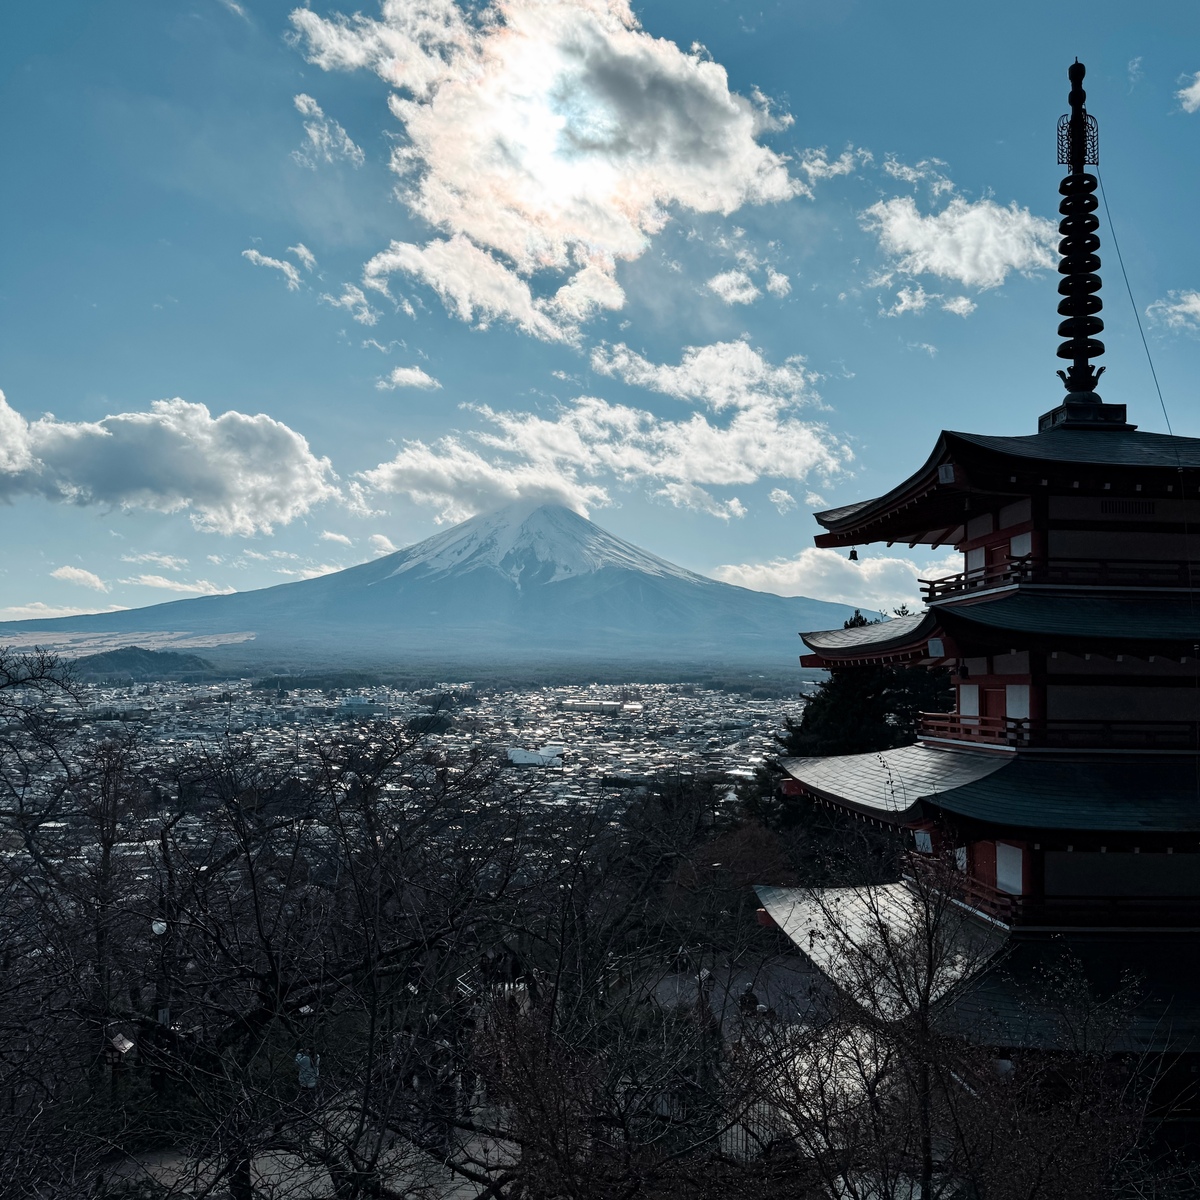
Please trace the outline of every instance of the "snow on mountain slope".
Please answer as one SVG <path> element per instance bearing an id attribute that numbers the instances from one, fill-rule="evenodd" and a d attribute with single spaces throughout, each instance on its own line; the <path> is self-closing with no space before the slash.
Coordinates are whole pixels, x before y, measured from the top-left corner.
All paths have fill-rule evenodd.
<path id="1" fill-rule="evenodd" d="M 522 582 L 551 583 L 613 567 L 694 582 L 711 582 L 614 536 L 568 508 L 559 505 L 516 503 L 489 514 L 481 514 L 399 553 L 401 560 L 391 575 L 399 575 L 424 567 L 428 576 L 460 575 L 489 566 L 520 586 Z"/>

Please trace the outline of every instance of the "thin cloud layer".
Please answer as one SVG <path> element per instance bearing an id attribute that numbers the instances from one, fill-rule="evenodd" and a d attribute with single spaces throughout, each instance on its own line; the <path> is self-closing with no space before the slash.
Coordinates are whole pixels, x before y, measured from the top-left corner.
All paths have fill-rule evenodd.
<path id="1" fill-rule="evenodd" d="M 919 211 L 913 198 L 905 196 L 877 202 L 862 214 L 863 227 L 877 235 L 882 250 L 893 259 L 895 269 L 907 275 L 931 274 L 982 290 L 1001 286 L 1012 271 L 1022 272 L 1055 267 L 1058 234 L 1054 223 L 1016 205 L 1002 206 L 987 198 L 972 203 L 956 195 L 940 212 L 926 215 Z"/>
<path id="2" fill-rule="evenodd" d="M 1184 85 L 1175 95 L 1185 113 L 1194 113 L 1200 110 L 1200 70 L 1194 74 L 1190 82 Z"/>
<path id="3" fill-rule="evenodd" d="M 314 170 L 320 162 L 332 163 L 338 160 L 348 161 L 353 167 L 361 167 L 365 161 L 364 151 L 353 141 L 342 126 L 335 120 L 327 116 L 314 98 L 302 93 L 294 97 L 295 108 L 305 118 L 304 127 L 306 138 L 303 148 L 293 152 L 292 158 L 299 164 Z"/>
<path id="4" fill-rule="evenodd" d="M 1154 322 L 1172 330 L 1196 332 L 1200 330 L 1200 291 L 1170 291 L 1166 299 L 1156 301 L 1147 307 L 1147 316 Z"/>
<path id="5" fill-rule="evenodd" d="M 50 572 L 52 577 L 60 580 L 102 592 L 107 592 L 110 588 L 99 576 L 88 570 L 68 565 L 64 565 Z"/>
<path id="6" fill-rule="evenodd" d="M 314 505 L 339 496 L 329 460 L 315 456 L 303 436 L 266 414 L 248 415 L 232 410 L 214 417 L 206 406 L 175 399 L 154 402 L 148 412 L 114 414 L 95 422 L 64 422 L 48 414 L 31 423 L 10 407 L 0 392 L 0 500 L 28 493 L 75 504 L 149 510 L 166 513 L 188 510 L 194 526 L 202 531 L 247 535 L 267 532 L 308 512 Z"/>
<path id="7" fill-rule="evenodd" d="M 728 408 L 778 410 L 818 402 L 812 387 L 816 378 L 805 369 L 803 356 L 792 356 L 779 365 L 772 365 L 760 351 L 741 340 L 686 347 L 679 365 L 654 364 L 622 343 L 593 350 L 590 366 L 601 374 L 617 377 L 630 384 L 683 399 L 697 399 L 716 412 Z"/>
<path id="8" fill-rule="evenodd" d="M 707 287 L 728 305 L 743 304 L 750 304 L 762 294 L 746 270 L 733 269 L 714 276 L 707 281 Z"/>
<path id="9" fill-rule="evenodd" d="M 717 578 L 740 586 L 785 596 L 805 596 L 835 602 L 865 606 L 886 612 L 905 603 L 912 607 L 922 605 L 918 579 L 939 577 L 961 570 L 961 557 L 957 555 L 919 565 L 911 559 L 894 556 L 864 554 L 858 562 L 851 562 L 843 555 L 832 549 L 808 547 L 792 558 L 777 558 L 767 562 L 723 565 L 711 573 Z"/>
<path id="10" fill-rule="evenodd" d="M 288 290 L 298 290 L 300 286 L 300 276 L 296 267 L 291 263 L 265 255 L 254 248 L 242 251 L 242 256 L 255 265 L 277 271 L 284 277 Z"/>
<path id="11" fill-rule="evenodd" d="M 441 383 L 418 366 L 396 367 L 387 376 L 377 380 L 376 387 L 381 390 L 391 390 L 405 388 L 424 390 L 436 390 L 441 388 Z"/>
<path id="12" fill-rule="evenodd" d="M 325 18 L 303 8 L 290 18 L 309 61 L 326 70 L 372 69 L 394 89 L 389 105 L 406 136 L 391 158 L 408 209 L 447 235 L 423 245 L 399 241 L 368 266 L 367 280 L 386 287 L 386 275 L 400 271 L 434 288 L 451 311 L 466 321 L 502 317 L 541 339 L 564 340 L 595 310 L 622 306 L 615 264 L 640 257 L 674 208 L 728 215 L 743 205 L 777 202 L 809 191 L 807 184 L 790 176 L 784 159 L 760 143 L 761 134 L 784 125 L 761 96 L 751 100 L 731 92 L 722 66 L 642 31 L 626 0 L 504 0 L 485 11 L 468 9 L 450 0 L 384 0 L 379 20 L 359 15 Z M 841 173 L 846 167 L 817 156 L 811 164 L 817 173 Z M 540 275 L 536 297 L 528 281 Z"/>
<path id="13" fill-rule="evenodd" d="M 437 523 L 458 522 L 478 513 L 524 498 L 563 504 L 586 516 L 591 506 L 608 502 L 607 492 L 597 485 L 582 484 L 550 463 L 492 461 L 451 436 L 430 445 L 420 441 L 407 442 L 390 462 L 384 463 L 362 475 L 367 485 L 378 492 L 407 495 L 413 502 L 438 509 Z"/>
<path id="14" fill-rule="evenodd" d="M 63 617 L 67 617 L 104 612 L 124 611 L 126 606 L 108 605 L 98 608 L 94 606 L 87 608 L 71 606 L 53 605 L 40 601 L 35 601 L 27 604 L 8 606 L 0 609 L 0 620 L 9 621 L 37 620 Z"/>
<path id="15" fill-rule="evenodd" d="M 337 297 L 324 292 L 319 299 L 332 306 L 346 310 L 357 323 L 373 327 L 378 321 L 381 314 L 372 307 L 362 289 L 352 284 L 344 284 L 341 296 Z"/>
<path id="16" fill-rule="evenodd" d="M 147 587 L 190 595 L 223 595 L 233 593 L 235 589 L 218 585 L 206 580 L 197 580 L 190 583 L 185 581 L 154 574 L 144 574 L 120 580 L 121 584 Z"/>
<path id="17" fill-rule="evenodd" d="M 696 405 L 680 420 L 667 419 L 644 409 L 591 396 L 580 396 L 551 413 L 499 411 L 482 404 L 472 409 L 486 424 L 469 436 L 473 446 L 459 436 L 433 442 L 408 441 L 394 459 L 363 474 L 365 485 L 379 492 L 403 493 L 418 503 L 439 507 L 439 520 L 456 520 L 517 499 L 549 499 L 584 512 L 609 502 L 611 485 L 646 487 L 669 503 L 726 519 L 741 517 L 748 510 L 738 496 L 718 496 L 714 490 L 750 485 L 765 477 L 805 480 L 814 475 L 826 478 L 839 472 L 851 455 L 821 425 L 801 418 L 794 409 L 815 402 L 810 378 L 799 357 L 775 366 L 743 341 L 688 348 L 679 364 L 654 364 L 622 344 L 596 349 L 592 360 L 595 370 Z"/>

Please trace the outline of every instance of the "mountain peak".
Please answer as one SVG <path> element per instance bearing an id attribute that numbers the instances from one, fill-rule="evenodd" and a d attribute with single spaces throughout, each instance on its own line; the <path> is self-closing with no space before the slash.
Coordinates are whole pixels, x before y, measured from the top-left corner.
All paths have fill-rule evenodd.
<path id="1" fill-rule="evenodd" d="M 476 516 L 397 554 L 392 577 L 419 569 L 427 577 L 463 575 L 479 569 L 490 569 L 517 583 L 552 583 L 612 567 L 696 581 L 712 582 L 645 551 L 609 533 L 570 508 L 560 504 L 525 500 Z"/>

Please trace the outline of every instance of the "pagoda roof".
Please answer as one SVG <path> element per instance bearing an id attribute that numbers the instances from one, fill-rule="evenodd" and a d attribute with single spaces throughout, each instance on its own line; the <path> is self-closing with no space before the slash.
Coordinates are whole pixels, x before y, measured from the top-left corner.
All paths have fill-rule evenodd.
<path id="1" fill-rule="evenodd" d="M 1105 429 L 1054 428 L 1033 435 L 999 436 L 964 433 L 950 433 L 942 435 L 1003 456 L 1082 465 L 1106 465 L 1124 467 L 1159 468 L 1200 467 L 1200 439 L 1130 430 Z"/>
<path id="2" fill-rule="evenodd" d="M 960 642 L 972 640 L 990 642 L 1009 648 L 1015 634 L 1075 642 L 1098 648 L 1106 642 L 1131 650 L 1136 642 L 1144 649 L 1161 645 L 1190 655 L 1200 638 L 1200 610 L 1192 597 L 1186 595 L 1148 599 L 1073 595 L 1069 598 L 1040 592 L 1016 592 L 977 602 L 939 605 L 936 611 L 937 621 Z"/>
<path id="3" fill-rule="evenodd" d="M 907 824 L 939 809 L 986 823 L 1028 829 L 1124 832 L 1169 832 L 1200 831 L 1200 788 L 1194 757 L 1132 756 L 1104 760 L 995 754 L 938 749 L 918 744 L 877 753 L 821 758 L 787 758 L 780 763 L 787 774 L 817 796 L 890 823 Z"/>
<path id="4" fill-rule="evenodd" d="M 823 655 L 831 657 L 861 657 L 862 652 L 881 653 L 925 640 L 937 625 L 936 614 L 929 612 L 922 612 L 858 626 L 831 630 L 804 633 L 800 635 L 807 646 Z"/>
<path id="5" fill-rule="evenodd" d="M 962 523 L 970 516 L 965 502 L 970 495 L 983 502 L 1006 503 L 1041 486 L 1051 464 L 1065 477 L 1078 474 L 1071 484 L 1085 483 L 1079 494 L 1121 494 L 1121 483 L 1145 482 L 1146 473 L 1200 468 L 1200 439 L 1136 431 L 1132 429 L 1055 427 L 1032 435 L 996 436 L 943 430 L 925 464 L 886 494 L 813 514 L 828 532 L 817 537 L 817 545 L 834 546 L 883 540 L 938 545 L 960 540 Z M 1121 473 L 1115 493 L 1110 479 L 1094 479 L 1086 473 L 1102 466 Z"/>
<path id="6" fill-rule="evenodd" d="M 1061 971 L 1080 974 L 1101 997 L 1119 992 L 1131 978 L 1136 981 L 1135 1002 L 1119 1026 L 1107 1031 L 1109 1052 L 1196 1052 L 1200 1045 L 1200 940 L 1192 935 L 1082 935 L 1052 939 L 1012 939 L 1006 948 L 942 1004 L 938 1024 L 943 1031 L 960 1034 L 978 1043 L 997 1046 L 1078 1049 L 1078 1028 L 1072 1025 L 1072 1014 L 1046 995 L 1046 981 Z"/>
<path id="7" fill-rule="evenodd" d="M 930 987 L 938 1029 L 990 1047 L 1080 1050 L 1078 1014 L 1062 1008 L 1061 995 L 1048 995 L 1047 980 L 1078 973 L 1100 997 L 1119 993 L 1132 977 L 1136 982 L 1133 1003 L 1114 1026 L 1097 1028 L 1104 1052 L 1195 1052 L 1200 1046 L 1200 940 L 1193 935 L 1165 934 L 1159 936 L 1080 933 L 1052 938 L 1012 938 L 965 919 L 941 921 L 941 961 Z M 898 985 L 896 958 L 882 944 L 885 938 L 892 949 L 927 931 L 928 920 L 918 896 L 903 882 L 850 888 L 802 888 L 756 885 L 758 899 L 783 933 L 820 972 L 851 999 L 888 1020 L 911 1013 L 908 990 Z"/>

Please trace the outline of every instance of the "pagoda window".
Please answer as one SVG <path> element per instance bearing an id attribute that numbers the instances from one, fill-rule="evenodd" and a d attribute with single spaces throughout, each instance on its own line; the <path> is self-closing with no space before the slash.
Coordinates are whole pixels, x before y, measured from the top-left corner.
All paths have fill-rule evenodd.
<path id="1" fill-rule="evenodd" d="M 985 536 L 994 530 L 994 519 L 992 513 L 986 513 L 967 521 L 967 541 L 972 541 Z"/>
<path id="2" fill-rule="evenodd" d="M 1012 558 L 1023 558 L 1032 555 L 1032 533 L 1027 531 L 1012 537 L 1009 542 L 1009 553 Z"/>
<path id="3" fill-rule="evenodd" d="M 1005 715 L 1010 718 L 1017 719 L 1028 719 L 1030 715 L 1030 686 L 1026 684 L 1008 684 L 1005 689 Z"/>
<path id="4" fill-rule="evenodd" d="M 978 715 L 991 718 L 1002 718 L 1007 715 L 1006 694 L 1006 687 L 985 687 L 981 689 L 980 699 L 982 712 Z"/>
<path id="5" fill-rule="evenodd" d="M 1023 895 L 1024 854 L 1021 848 L 1004 843 L 996 843 L 996 889 L 1012 895 Z"/>
<path id="6" fill-rule="evenodd" d="M 1030 498 L 1025 499 L 1005 506 L 1000 509 L 998 527 L 1005 529 L 1032 521 L 1032 502 Z"/>
<path id="7" fill-rule="evenodd" d="M 959 684 L 958 711 L 961 716 L 976 717 L 980 715 L 979 702 L 979 686 L 975 684 Z"/>
<path id="8" fill-rule="evenodd" d="M 982 572 L 986 565 L 986 551 L 984 547 L 977 547 L 966 552 L 966 568 L 968 572 Z"/>

